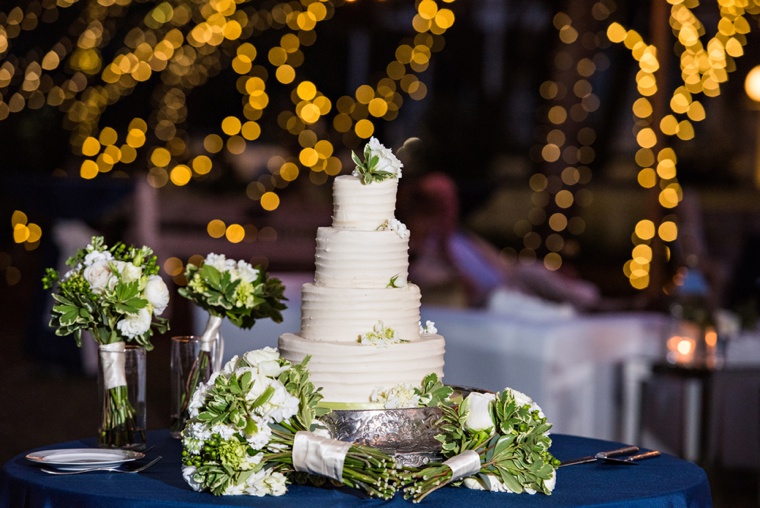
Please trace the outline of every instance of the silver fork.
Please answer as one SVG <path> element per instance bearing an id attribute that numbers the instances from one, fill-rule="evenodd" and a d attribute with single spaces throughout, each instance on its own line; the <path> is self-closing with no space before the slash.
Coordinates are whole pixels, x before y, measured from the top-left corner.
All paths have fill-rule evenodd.
<path id="1" fill-rule="evenodd" d="M 162 459 L 162 456 L 158 456 L 150 462 L 135 469 L 127 470 L 111 467 L 99 467 L 80 470 L 72 471 L 61 471 L 42 468 L 41 470 L 46 473 L 53 475 L 72 475 L 93 472 L 100 471 L 104 471 L 130 474 L 134 473 L 138 473 L 147 469 Z"/>

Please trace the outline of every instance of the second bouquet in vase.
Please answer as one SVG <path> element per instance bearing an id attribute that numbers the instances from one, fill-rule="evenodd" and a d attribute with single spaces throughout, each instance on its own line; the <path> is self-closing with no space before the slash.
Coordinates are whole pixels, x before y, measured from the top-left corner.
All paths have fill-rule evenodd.
<path id="1" fill-rule="evenodd" d="M 169 290 L 158 274 L 159 268 L 152 250 L 148 247 L 136 248 L 119 242 L 108 248 L 103 237 L 93 237 L 88 245 L 80 250 L 65 263 L 71 268 L 62 275 L 52 268 L 47 269 L 42 285 L 47 289 L 53 289 L 53 304 L 50 325 L 58 336 L 73 336 L 78 346 L 82 345 L 82 332 L 88 332 L 99 345 L 99 390 L 101 394 L 101 420 L 98 441 L 100 447 L 138 448 L 144 445 L 144 397 L 145 351 L 153 348 L 150 339 L 154 332 L 163 333 L 168 329 L 168 321 L 160 316 L 169 304 Z"/>
<path id="2" fill-rule="evenodd" d="M 279 279 L 270 276 L 262 269 L 242 260 L 227 259 L 225 255 L 210 253 L 206 257 L 200 267 L 189 262 L 186 270 L 187 286 L 179 289 L 179 294 L 193 302 L 209 314 L 205 329 L 200 339 L 200 346 L 198 354 L 186 378 L 179 400 L 177 415 L 172 417 L 171 430 L 176 435 L 181 432 L 187 418 L 188 405 L 198 384 L 207 381 L 212 373 L 219 370 L 223 354 L 223 344 L 220 332 L 221 323 L 226 318 L 235 326 L 246 329 L 251 328 L 258 319 L 269 318 L 278 323 L 283 321 L 281 311 L 285 309 L 284 287 Z"/>

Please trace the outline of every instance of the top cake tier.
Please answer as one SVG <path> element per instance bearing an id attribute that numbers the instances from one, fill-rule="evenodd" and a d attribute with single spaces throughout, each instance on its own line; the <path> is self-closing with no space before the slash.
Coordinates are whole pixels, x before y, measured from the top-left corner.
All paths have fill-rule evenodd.
<path id="1" fill-rule="evenodd" d="M 339 229 L 374 231 L 385 222 L 394 218 L 398 180 L 394 178 L 365 185 L 357 177 L 346 175 L 335 177 L 333 185 L 333 221 L 332 226 Z"/>

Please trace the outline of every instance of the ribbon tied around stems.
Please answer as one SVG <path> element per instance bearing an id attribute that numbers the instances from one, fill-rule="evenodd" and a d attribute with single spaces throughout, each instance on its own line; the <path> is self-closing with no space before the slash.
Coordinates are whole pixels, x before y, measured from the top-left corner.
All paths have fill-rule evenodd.
<path id="1" fill-rule="evenodd" d="M 200 340 L 201 342 L 201 350 L 209 352 L 211 351 L 214 343 L 218 340 L 219 332 L 223 319 L 222 317 L 213 315 L 210 314 L 207 322 L 206 327 Z"/>
<path id="2" fill-rule="evenodd" d="M 480 455 L 475 450 L 467 450 L 459 454 L 446 460 L 443 464 L 449 467 L 452 471 L 452 477 L 450 482 L 454 482 L 460 479 L 474 475 L 480 471 L 481 467 Z"/>
<path id="3" fill-rule="evenodd" d="M 125 342 L 116 342 L 114 343 L 99 345 L 99 356 L 101 361 L 105 389 L 109 389 L 127 385 L 126 378 L 126 359 L 124 354 L 126 347 Z"/>
<path id="4" fill-rule="evenodd" d="M 292 452 L 293 465 L 296 471 L 305 472 L 327 477 L 338 481 L 342 481 L 344 461 L 347 453 L 353 444 L 346 442 L 319 436 L 307 431 L 300 431 L 295 434 Z"/>

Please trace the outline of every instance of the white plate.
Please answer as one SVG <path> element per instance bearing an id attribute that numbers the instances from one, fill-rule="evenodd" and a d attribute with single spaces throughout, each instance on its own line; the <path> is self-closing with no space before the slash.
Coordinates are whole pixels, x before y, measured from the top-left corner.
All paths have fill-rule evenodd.
<path id="1" fill-rule="evenodd" d="M 111 449 L 83 448 L 85 449 L 63 449 L 45 450 L 27 454 L 26 458 L 31 461 L 58 469 L 72 471 L 98 467 L 115 467 L 121 464 L 144 457 L 144 453 L 129 450 Z"/>

